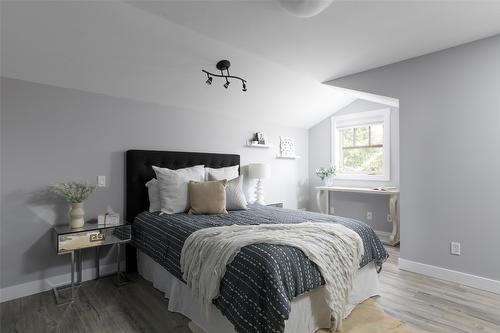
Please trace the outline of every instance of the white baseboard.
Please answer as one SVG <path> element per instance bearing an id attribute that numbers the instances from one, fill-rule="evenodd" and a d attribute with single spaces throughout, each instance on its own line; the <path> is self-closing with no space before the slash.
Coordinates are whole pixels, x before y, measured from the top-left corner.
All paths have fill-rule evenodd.
<path id="1" fill-rule="evenodd" d="M 0 289 L 0 303 L 18 298 L 35 294 L 49 290 L 57 286 L 66 284 L 70 282 L 71 277 L 70 273 L 54 276 L 39 280 L 32 281 L 24 283 L 3 288 Z M 117 264 L 100 265 L 100 275 L 103 276 L 110 274 L 116 273 L 117 269 Z M 82 281 L 86 281 L 94 279 L 96 275 L 96 268 L 88 268 L 82 270 Z M 125 269 L 125 260 L 121 264 L 122 270 Z"/>
<path id="2" fill-rule="evenodd" d="M 475 288 L 495 293 L 500 295 L 500 281 L 457 271 L 421 263 L 400 258 L 399 261 L 399 269 L 421 274 L 431 277 L 456 283 Z"/>

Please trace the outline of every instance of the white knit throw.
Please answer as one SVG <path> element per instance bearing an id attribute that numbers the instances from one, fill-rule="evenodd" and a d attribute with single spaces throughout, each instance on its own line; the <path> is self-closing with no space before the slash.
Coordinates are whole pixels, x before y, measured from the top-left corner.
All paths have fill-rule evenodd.
<path id="1" fill-rule="evenodd" d="M 317 265 L 325 282 L 326 292 L 326 301 L 335 320 L 333 331 L 340 327 L 350 291 L 352 287 L 353 276 L 359 267 L 360 260 L 364 252 L 363 242 L 357 233 L 339 224 L 306 222 L 298 224 L 233 225 L 201 229 L 191 234 L 186 240 L 182 249 L 180 262 L 184 280 L 192 290 L 194 295 L 209 303 L 219 295 L 220 283 L 226 271 L 226 266 L 230 264 L 242 247 L 253 244 L 266 243 L 291 246 L 299 249 L 313 262 Z"/>

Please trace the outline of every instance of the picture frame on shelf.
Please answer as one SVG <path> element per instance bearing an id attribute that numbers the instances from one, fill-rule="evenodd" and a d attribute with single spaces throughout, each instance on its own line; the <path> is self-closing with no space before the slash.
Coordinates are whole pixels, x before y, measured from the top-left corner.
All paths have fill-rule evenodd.
<path id="1" fill-rule="evenodd" d="M 265 136 L 263 132 L 259 132 L 255 133 L 254 141 L 258 141 L 258 144 L 263 145 L 267 144 L 266 143 Z"/>
<path id="2" fill-rule="evenodd" d="M 285 157 L 293 157 L 296 155 L 295 150 L 295 146 L 294 139 L 290 137 L 286 136 L 280 136 L 280 155 L 278 156 Z"/>

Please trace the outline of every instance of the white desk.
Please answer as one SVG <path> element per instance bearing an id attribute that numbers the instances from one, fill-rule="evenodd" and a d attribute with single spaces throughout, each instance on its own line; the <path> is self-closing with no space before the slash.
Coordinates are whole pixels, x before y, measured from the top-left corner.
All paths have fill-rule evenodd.
<path id="1" fill-rule="evenodd" d="M 387 190 L 376 190 L 372 188 L 346 187 L 334 186 L 320 186 L 315 188 L 318 190 L 317 195 L 317 203 L 322 213 L 327 214 L 333 213 L 330 204 L 331 192 L 343 192 L 360 193 L 378 195 L 389 195 L 389 206 L 390 222 L 392 225 L 392 233 L 388 235 L 385 232 L 375 231 L 385 245 L 386 244 L 393 246 L 398 244 L 400 240 L 400 228 L 399 205 L 399 189 L 391 188 Z"/>

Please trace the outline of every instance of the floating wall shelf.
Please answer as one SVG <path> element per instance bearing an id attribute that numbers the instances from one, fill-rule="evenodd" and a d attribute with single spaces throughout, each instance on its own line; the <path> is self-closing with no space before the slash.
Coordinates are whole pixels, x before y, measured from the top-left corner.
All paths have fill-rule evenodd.
<path id="1" fill-rule="evenodd" d="M 299 156 L 281 156 L 279 155 L 275 157 L 278 159 L 298 159 L 301 157 Z"/>
<path id="2" fill-rule="evenodd" d="M 271 148 L 275 146 L 264 144 L 246 144 L 245 147 L 254 148 Z"/>

